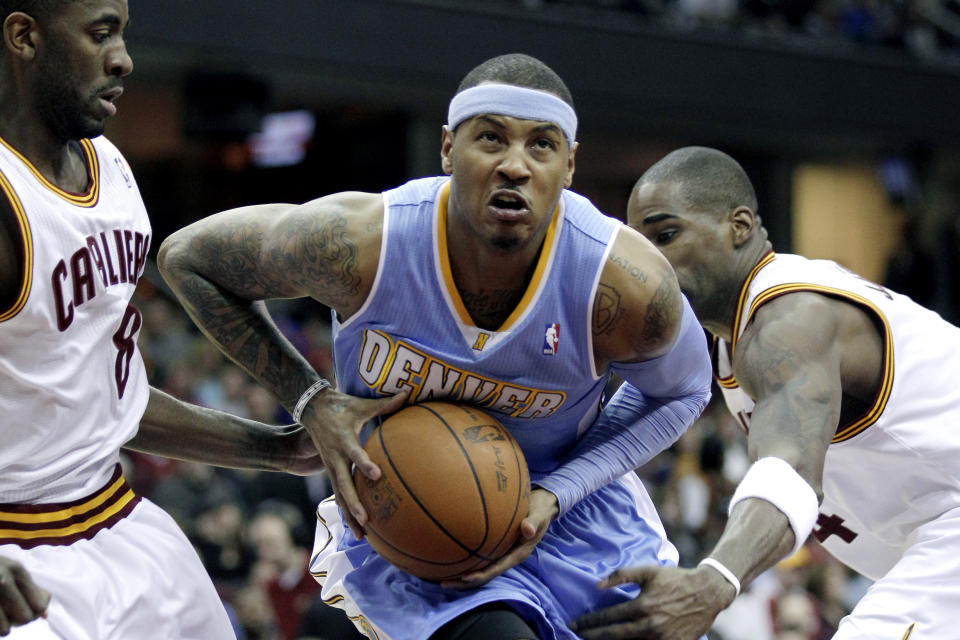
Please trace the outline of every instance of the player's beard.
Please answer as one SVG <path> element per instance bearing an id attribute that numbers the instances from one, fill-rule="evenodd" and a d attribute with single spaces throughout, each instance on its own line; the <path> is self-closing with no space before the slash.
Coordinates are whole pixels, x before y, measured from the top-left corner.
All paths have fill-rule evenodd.
<path id="1" fill-rule="evenodd" d="M 39 62 L 38 71 L 37 104 L 38 114 L 57 138 L 65 142 L 79 139 L 96 137 L 102 134 L 104 129 L 104 121 L 91 116 L 83 117 L 87 106 L 96 102 L 97 96 L 93 93 L 86 97 L 82 95 L 73 71 L 67 61 L 67 52 L 54 43 Z"/>

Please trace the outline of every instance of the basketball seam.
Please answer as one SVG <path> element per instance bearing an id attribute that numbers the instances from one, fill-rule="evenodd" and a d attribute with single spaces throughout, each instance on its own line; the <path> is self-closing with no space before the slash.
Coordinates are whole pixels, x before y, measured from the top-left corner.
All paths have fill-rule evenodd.
<path id="1" fill-rule="evenodd" d="M 479 546 L 473 549 L 466 545 L 445 528 L 431 512 L 421 501 L 404 479 L 394 462 L 384 441 L 384 430 L 381 425 L 378 435 L 382 451 L 397 478 L 412 499 L 426 516 L 432 521 L 437 528 L 453 542 L 468 554 L 468 558 L 472 557 L 491 562 L 495 559 L 477 551 L 484 546 L 489 534 L 489 519 L 486 511 L 487 507 L 485 497 L 474 465 L 460 439 L 442 416 L 431 408 L 423 405 L 413 405 L 426 410 L 435 415 L 449 432 L 453 435 L 465 458 L 473 475 L 476 487 L 480 497 L 484 522 L 484 534 Z M 398 549 L 402 553 L 406 554 Z"/>

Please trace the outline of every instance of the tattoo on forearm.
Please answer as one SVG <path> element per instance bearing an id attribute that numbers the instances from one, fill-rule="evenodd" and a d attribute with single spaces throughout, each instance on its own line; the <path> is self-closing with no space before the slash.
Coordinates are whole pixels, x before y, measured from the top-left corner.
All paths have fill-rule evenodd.
<path id="1" fill-rule="evenodd" d="M 612 333 L 616 327 L 623 312 L 619 292 L 614 288 L 600 282 L 595 299 L 592 324 L 592 332 L 594 336 Z"/>
<path id="2" fill-rule="evenodd" d="M 192 264 L 170 265 L 181 274 L 178 290 L 185 307 L 194 320 L 225 354 L 275 393 L 284 405 L 290 408 L 316 375 L 306 361 L 275 327 L 263 304 L 250 301 L 280 296 L 293 287 L 303 290 L 323 290 L 327 301 L 333 305 L 357 292 L 361 283 L 357 268 L 357 248 L 345 236 L 346 219 L 343 215 L 303 218 L 285 230 L 284 240 L 264 262 L 258 254 L 262 245 L 259 224 L 240 219 L 234 222 L 221 222 L 214 233 L 209 230 L 191 240 L 187 255 L 201 265 L 203 274 L 215 274 L 215 281 L 195 272 Z"/>
<path id="3" fill-rule="evenodd" d="M 181 298 L 190 316 L 229 358 L 275 393 L 285 407 L 291 409 L 299 396 L 315 377 L 310 367 L 275 327 L 262 304 L 252 304 L 199 277 L 183 282 Z"/>

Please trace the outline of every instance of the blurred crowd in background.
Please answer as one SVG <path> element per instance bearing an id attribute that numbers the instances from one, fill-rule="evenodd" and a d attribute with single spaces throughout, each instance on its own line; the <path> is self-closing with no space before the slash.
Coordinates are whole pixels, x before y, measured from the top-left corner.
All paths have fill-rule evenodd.
<path id="1" fill-rule="evenodd" d="M 684 30 L 733 30 L 744 37 L 761 38 L 774 38 L 779 42 L 791 40 L 800 45 L 830 40 L 839 45 L 846 43 L 883 47 L 905 51 L 921 59 L 960 63 L 960 0 L 516 0 L 527 8 L 540 9 L 564 5 L 625 12 L 643 17 L 660 26 Z"/>

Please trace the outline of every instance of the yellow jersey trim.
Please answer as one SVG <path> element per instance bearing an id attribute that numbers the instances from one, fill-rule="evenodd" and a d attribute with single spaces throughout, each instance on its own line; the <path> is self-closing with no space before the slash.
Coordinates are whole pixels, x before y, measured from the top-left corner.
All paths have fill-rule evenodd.
<path id="1" fill-rule="evenodd" d="M 460 319 L 466 326 L 476 326 L 464 304 L 454 281 L 451 268 L 446 234 L 450 185 L 448 181 L 441 189 L 438 201 L 438 227 L 437 231 L 440 266 L 444 284 Z M 558 225 L 560 204 L 555 209 L 545 237 L 537 264 L 523 296 L 513 311 L 496 331 L 500 332 L 508 330 L 522 315 L 530 304 L 538 289 L 552 252 Z"/>
<path id="2" fill-rule="evenodd" d="M 27 540 L 37 538 L 62 537 L 87 531 L 96 525 L 110 518 L 123 509 L 135 497 L 132 490 L 128 490 L 116 503 L 109 508 L 86 520 L 66 527 L 34 530 L 12 530 L 0 529 L 0 537 Z M 35 514 L 39 515 L 49 515 L 47 514 Z"/>
<path id="3" fill-rule="evenodd" d="M 718 376 L 719 364 L 719 358 L 720 340 L 717 336 L 710 334 L 711 343 L 710 348 L 711 364 L 713 372 L 713 377 L 719 386 L 728 389 L 735 389 L 739 386 L 732 372 L 729 376 L 724 377 Z"/>
<path id="4" fill-rule="evenodd" d="M 740 327 L 745 324 L 743 315 L 745 303 L 748 296 L 749 289 L 751 284 L 761 269 L 774 260 L 776 256 L 773 251 L 768 251 L 753 268 L 749 273 L 742 286 L 739 296 L 732 328 L 730 352 L 731 352 L 731 363 L 740 334 Z"/>
<path id="5" fill-rule="evenodd" d="M 61 198 L 77 206 L 91 207 L 96 205 L 99 195 L 99 163 L 97 153 L 90 139 L 83 139 L 79 141 L 82 150 L 90 184 L 85 192 L 77 194 L 66 191 L 49 181 L 28 159 L 0 136 L 0 144 L 20 159 L 32 174 L 49 190 Z"/>
<path id="6" fill-rule="evenodd" d="M 838 428 L 831 442 L 836 443 L 850 439 L 862 432 L 877 421 L 882 414 L 889 399 L 893 384 L 894 368 L 892 330 L 883 312 L 870 300 L 848 291 L 825 286 L 807 283 L 788 283 L 772 287 L 762 292 L 755 298 L 744 318 L 745 323 L 749 321 L 760 306 L 774 298 L 786 294 L 804 291 L 818 293 L 847 300 L 871 311 L 883 326 L 883 356 L 881 385 L 871 406 L 860 418 Z"/>
<path id="7" fill-rule="evenodd" d="M 86 513 L 99 506 L 109 499 L 113 497 L 126 480 L 121 476 L 109 486 L 90 499 L 74 506 L 54 511 L 31 513 L 12 512 L 0 510 L 0 521 L 17 523 L 34 524 L 60 521 Z"/>
<path id="8" fill-rule="evenodd" d="M 10 204 L 17 222 L 24 251 L 23 260 L 23 273 L 18 294 L 9 308 L 0 311 L 0 322 L 8 320 L 17 315 L 25 305 L 32 287 L 33 265 L 33 256 L 32 233 L 24 208 L 16 193 L 4 174 L 0 171 L 0 187 Z"/>

